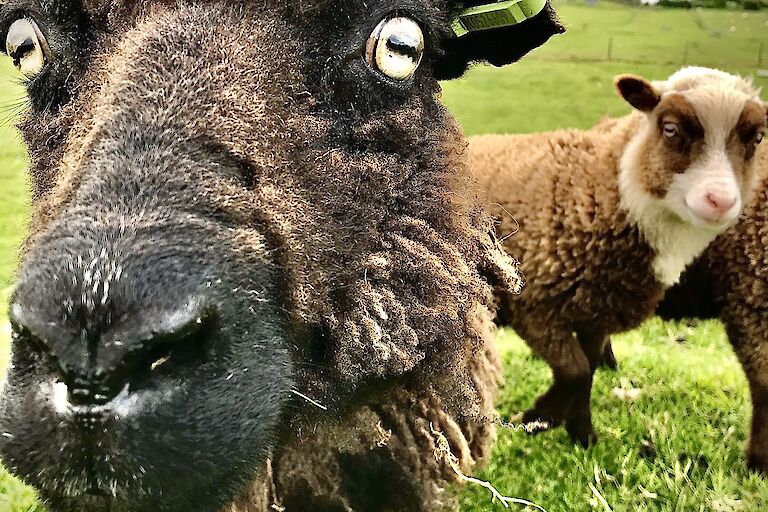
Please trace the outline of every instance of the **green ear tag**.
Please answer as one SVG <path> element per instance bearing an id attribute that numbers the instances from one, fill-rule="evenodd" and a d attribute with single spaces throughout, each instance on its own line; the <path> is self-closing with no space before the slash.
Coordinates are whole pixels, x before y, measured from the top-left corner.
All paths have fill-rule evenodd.
<path id="1" fill-rule="evenodd" d="M 539 14 L 544 9 L 547 0 L 511 0 L 476 6 L 465 9 L 459 13 L 457 18 L 452 23 L 452 28 L 456 37 L 461 37 L 469 33 L 506 27 L 516 25 Z"/>

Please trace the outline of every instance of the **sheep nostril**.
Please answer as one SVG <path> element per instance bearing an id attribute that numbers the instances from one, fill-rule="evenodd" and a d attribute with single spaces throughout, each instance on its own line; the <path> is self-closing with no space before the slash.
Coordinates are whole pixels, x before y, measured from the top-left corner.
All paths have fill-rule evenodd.
<path id="1" fill-rule="evenodd" d="M 184 359 L 184 354 L 195 351 L 206 338 L 213 314 L 209 308 L 188 307 L 178 311 L 161 314 L 156 322 L 148 319 L 144 329 L 139 333 L 124 332 L 119 335 L 123 339 L 134 337 L 136 341 L 123 352 L 113 359 L 114 363 L 109 369 L 102 381 L 113 397 L 128 384 L 132 387 L 141 383 L 151 382 L 153 378 L 161 369 L 165 369 L 179 359 Z"/>
<path id="2" fill-rule="evenodd" d="M 734 205 L 736 201 L 735 197 L 728 195 L 717 194 L 710 192 L 706 196 L 706 201 L 709 206 L 714 210 L 719 213 L 725 213 Z"/>

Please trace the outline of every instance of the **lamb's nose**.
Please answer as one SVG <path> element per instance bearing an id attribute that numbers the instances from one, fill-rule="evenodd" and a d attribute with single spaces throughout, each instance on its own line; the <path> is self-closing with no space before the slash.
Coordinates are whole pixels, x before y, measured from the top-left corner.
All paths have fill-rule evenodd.
<path id="1" fill-rule="evenodd" d="M 11 323 L 18 342 L 26 345 L 27 349 L 38 354 L 58 380 L 66 385 L 68 403 L 77 406 L 97 406 L 107 404 L 123 390 L 139 382 L 148 380 L 155 369 L 170 360 L 176 351 L 197 349 L 193 346 L 203 336 L 211 314 L 210 309 L 201 307 L 199 301 L 188 301 L 182 308 L 165 311 L 152 310 L 112 328 L 107 328 L 100 332 L 88 332 L 83 328 L 78 336 L 61 335 L 68 330 L 15 303 L 11 306 Z"/>
<path id="2" fill-rule="evenodd" d="M 708 192 L 706 196 L 707 204 L 718 217 L 721 216 L 730 210 L 736 202 L 736 197 L 731 194 L 720 192 Z"/>

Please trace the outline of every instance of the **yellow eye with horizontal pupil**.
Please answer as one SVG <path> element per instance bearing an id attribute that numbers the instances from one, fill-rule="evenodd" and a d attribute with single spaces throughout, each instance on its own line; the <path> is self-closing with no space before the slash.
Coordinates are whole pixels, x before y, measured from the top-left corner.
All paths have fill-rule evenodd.
<path id="1" fill-rule="evenodd" d="M 420 65 L 424 51 L 424 35 L 419 25 L 411 19 L 403 17 L 395 17 L 382 20 L 371 35 L 366 45 L 366 60 L 371 67 L 394 80 L 403 81 L 412 77 Z"/>
<path id="2" fill-rule="evenodd" d="M 672 123 L 664 123 L 663 128 L 663 133 L 665 137 L 670 138 L 676 137 L 679 131 L 677 124 Z"/>
<path id="3" fill-rule="evenodd" d="M 17 69 L 28 78 L 32 78 L 39 74 L 50 59 L 50 48 L 35 22 L 29 19 L 19 19 L 10 26 L 7 34 L 5 48 L 7 54 L 12 60 Z"/>

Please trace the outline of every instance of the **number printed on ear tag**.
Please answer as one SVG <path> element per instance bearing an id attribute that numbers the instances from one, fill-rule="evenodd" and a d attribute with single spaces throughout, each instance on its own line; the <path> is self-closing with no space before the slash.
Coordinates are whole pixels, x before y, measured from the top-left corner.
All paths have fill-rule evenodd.
<path id="1" fill-rule="evenodd" d="M 539 14 L 544 8 L 547 0 L 512 0 L 471 7 L 461 11 L 452 23 L 452 28 L 456 37 L 461 37 L 469 33 L 506 27 L 519 24 Z"/>

